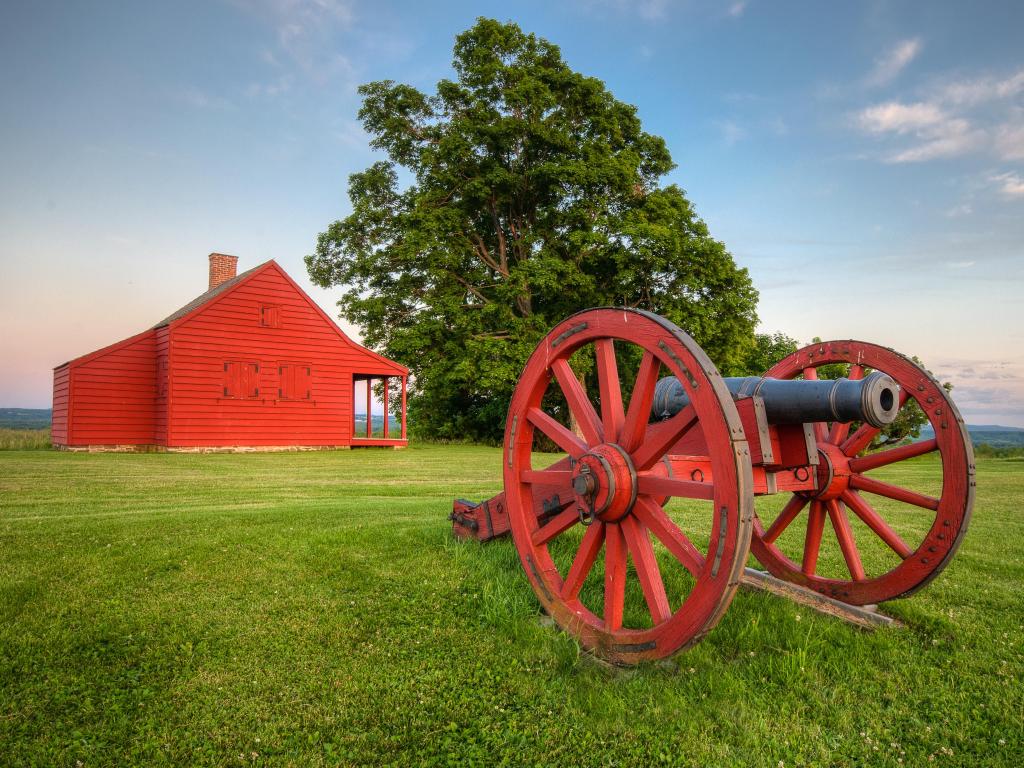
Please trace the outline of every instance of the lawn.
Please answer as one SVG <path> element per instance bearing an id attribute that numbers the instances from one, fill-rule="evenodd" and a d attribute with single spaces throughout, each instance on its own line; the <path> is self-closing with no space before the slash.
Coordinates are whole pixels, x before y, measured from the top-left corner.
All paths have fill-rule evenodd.
<path id="1" fill-rule="evenodd" d="M 866 633 L 763 593 L 741 591 L 716 631 L 672 663 L 610 671 L 581 654 L 572 639 L 543 623 L 510 541 L 482 545 L 452 541 L 447 519 L 452 497 L 483 498 L 500 490 L 500 450 L 491 448 L 423 446 L 399 452 L 380 450 L 242 455 L 70 454 L 41 451 L 0 451 L 0 763 L 7 765 L 334 765 L 338 764 L 619 765 L 1023 765 L 1024 761 L 1024 562 L 1024 461 L 980 460 L 974 521 L 960 553 L 939 580 L 913 598 L 885 605 L 907 628 Z M 899 464 L 908 479 L 935 458 Z"/>

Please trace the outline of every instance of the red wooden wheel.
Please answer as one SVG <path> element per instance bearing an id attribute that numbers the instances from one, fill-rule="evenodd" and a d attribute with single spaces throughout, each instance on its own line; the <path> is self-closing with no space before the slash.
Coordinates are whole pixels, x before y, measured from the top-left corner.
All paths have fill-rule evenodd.
<path id="1" fill-rule="evenodd" d="M 794 494 L 778 514 L 755 519 L 752 552 L 773 575 L 853 604 L 871 604 L 909 595 L 932 580 L 953 557 L 967 529 L 974 498 L 974 459 L 970 438 L 957 409 L 940 384 L 914 362 L 887 348 L 852 340 L 814 344 L 796 352 L 773 367 L 764 375 L 784 379 L 817 378 L 819 367 L 838 363 L 849 364 L 849 378 L 862 378 L 868 368 L 888 373 L 900 386 L 900 409 L 918 404 L 934 431 L 934 438 L 861 455 L 880 431 L 864 423 L 851 433 L 849 424 L 814 424 L 819 453 L 819 491 L 815 494 Z M 923 466 L 913 472 L 922 486 L 941 487 L 941 493 L 914 490 L 881 480 L 871 472 L 936 451 L 940 454 L 940 465 Z M 831 528 L 846 572 L 828 576 L 819 574 L 819 554 L 826 528 Z M 788 548 L 780 540 L 788 526 L 803 520 L 804 534 L 795 541 L 790 533 Z M 861 555 L 866 547 L 881 550 L 866 568 Z"/>
<path id="2" fill-rule="evenodd" d="M 580 312 L 557 325 L 531 355 L 511 401 L 505 432 L 504 481 L 508 514 L 518 554 L 537 597 L 554 620 L 588 649 L 613 662 L 623 664 L 664 657 L 699 639 L 717 623 L 735 592 L 748 554 L 753 502 L 749 452 L 733 401 L 713 364 L 691 338 L 663 317 L 636 310 L 601 308 Z M 669 477 L 663 457 L 684 436 L 699 437 L 710 449 L 714 483 Z M 648 425 L 654 389 L 660 372 L 682 380 L 692 405 L 667 421 Z M 590 360 L 597 377 L 596 391 L 588 395 L 568 361 Z M 533 452 L 537 435 L 543 434 L 570 455 L 554 463 Z M 619 374 L 620 361 L 638 359 L 635 381 L 625 405 Z M 691 520 L 705 521 L 706 529 L 698 535 L 687 526 Z M 566 426 L 565 406 L 575 418 L 579 435 Z M 674 498 L 687 512 L 672 509 Z"/>

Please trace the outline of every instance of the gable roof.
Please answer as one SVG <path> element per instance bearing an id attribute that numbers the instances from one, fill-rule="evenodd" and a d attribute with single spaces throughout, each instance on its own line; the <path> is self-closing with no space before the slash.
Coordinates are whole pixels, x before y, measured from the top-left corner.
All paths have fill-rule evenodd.
<path id="1" fill-rule="evenodd" d="M 148 335 L 154 335 L 155 329 L 151 328 L 134 335 L 98 349 L 71 359 L 55 367 L 55 371 L 65 367 L 74 365 L 76 366 L 94 359 L 140 340 L 144 338 Z"/>
<path id="2" fill-rule="evenodd" d="M 150 330 L 173 324 L 201 311 L 216 302 L 250 278 L 263 271 L 274 268 L 279 274 L 339 338 L 342 342 L 399 374 L 408 375 L 408 368 L 362 345 L 358 344 L 346 335 L 333 319 L 300 287 L 275 260 L 272 259 L 244 272 L 199 296 L 156 325 Z"/>
<path id="3" fill-rule="evenodd" d="M 169 325 L 174 321 L 189 314 L 220 295 L 225 293 L 257 271 L 274 262 L 270 260 L 239 274 L 232 278 L 223 282 L 192 300 L 150 328 L 155 329 Z"/>
<path id="4" fill-rule="evenodd" d="M 409 375 L 409 368 L 398 363 L 377 352 L 357 343 L 347 336 L 337 323 L 306 293 L 276 261 L 272 260 L 267 265 L 273 265 L 283 277 L 307 303 L 345 343 L 403 375 Z"/>
<path id="5" fill-rule="evenodd" d="M 235 276 L 197 297 L 147 330 L 128 338 L 59 365 L 54 370 L 73 364 L 77 365 L 119 348 L 161 328 L 168 326 L 193 314 L 213 303 L 256 274 L 270 268 L 275 269 L 325 322 L 343 342 L 401 375 L 408 375 L 408 368 L 350 339 L 337 324 L 275 261 L 272 259 Z"/>

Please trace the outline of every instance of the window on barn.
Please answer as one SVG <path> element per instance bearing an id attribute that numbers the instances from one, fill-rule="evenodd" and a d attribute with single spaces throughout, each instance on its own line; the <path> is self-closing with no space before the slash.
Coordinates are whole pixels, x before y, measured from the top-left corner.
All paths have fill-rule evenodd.
<path id="1" fill-rule="evenodd" d="M 223 394 L 224 398 L 248 399 L 260 397 L 259 384 L 259 363 L 230 361 L 224 363 L 224 373 Z"/>
<path id="2" fill-rule="evenodd" d="M 278 392 L 279 398 L 289 400 L 310 400 L 312 387 L 311 366 L 307 364 L 297 364 L 289 363 L 279 365 L 279 374 L 280 384 Z"/>
<path id="3" fill-rule="evenodd" d="M 260 325 L 264 327 L 277 328 L 281 327 L 281 316 L 280 307 L 276 305 L 260 305 L 259 311 Z"/>

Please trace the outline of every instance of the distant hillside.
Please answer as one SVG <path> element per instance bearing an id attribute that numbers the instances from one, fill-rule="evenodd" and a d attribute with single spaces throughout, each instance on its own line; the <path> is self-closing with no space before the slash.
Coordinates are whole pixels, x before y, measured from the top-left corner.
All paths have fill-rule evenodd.
<path id="1" fill-rule="evenodd" d="M 998 425 L 968 425 L 968 430 L 975 445 L 984 444 L 1002 448 L 1024 447 L 1024 428 L 1011 427 Z M 51 423 L 51 409 L 0 408 L 0 428 L 29 429 L 40 429 L 49 427 Z M 389 433 L 400 434 L 401 422 L 389 413 Z M 366 431 L 366 414 L 356 414 L 355 419 L 357 433 Z M 383 429 L 383 417 L 378 414 L 373 414 L 373 428 L 375 432 Z M 921 431 L 921 439 L 930 439 L 934 434 L 929 426 Z"/>
<path id="2" fill-rule="evenodd" d="M 969 425 L 968 427 L 970 432 L 1013 432 L 1024 433 L 1024 428 L 1012 427 L 997 425 Z"/>
<path id="3" fill-rule="evenodd" d="M 968 425 L 968 431 L 974 445 L 985 444 L 995 447 L 1006 448 L 1024 447 L 1024 428 L 1020 428 L 994 425 Z M 921 439 L 930 439 L 934 433 L 930 427 L 925 427 L 921 433 Z"/>
<path id="4" fill-rule="evenodd" d="M 389 435 L 400 434 L 401 425 L 400 421 L 391 414 L 389 414 Z M 354 419 L 356 427 L 356 433 L 365 432 L 366 426 L 366 418 L 365 414 L 356 414 Z M 379 431 L 383 429 L 383 416 L 375 413 L 372 417 L 372 425 L 374 431 Z"/>
<path id="5" fill-rule="evenodd" d="M 29 429 L 39 429 L 48 428 L 51 423 L 51 409 L 0 408 L 0 428 Z"/>

